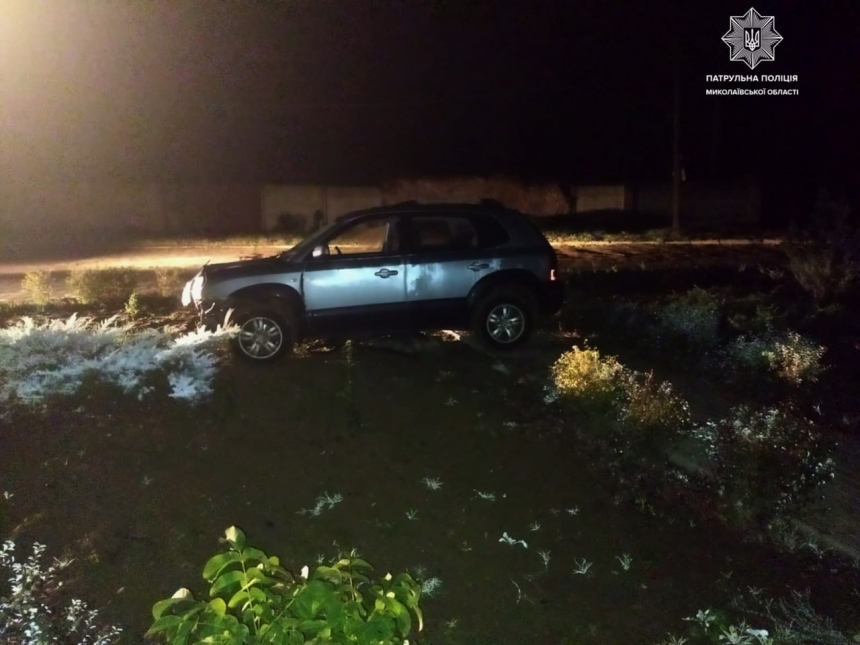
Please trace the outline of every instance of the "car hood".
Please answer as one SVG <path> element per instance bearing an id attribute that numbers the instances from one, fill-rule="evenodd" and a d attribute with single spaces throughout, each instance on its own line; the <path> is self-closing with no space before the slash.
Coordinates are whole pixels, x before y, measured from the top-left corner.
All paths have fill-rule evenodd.
<path id="1" fill-rule="evenodd" d="M 285 271 L 290 263 L 288 258 L 275 256 L 274 257 L 258 258 L 224 263 L 208 264 L 204 267 L 203 271 L 207 278 L 215 278 L 219 279 L 263 275 Z"/>

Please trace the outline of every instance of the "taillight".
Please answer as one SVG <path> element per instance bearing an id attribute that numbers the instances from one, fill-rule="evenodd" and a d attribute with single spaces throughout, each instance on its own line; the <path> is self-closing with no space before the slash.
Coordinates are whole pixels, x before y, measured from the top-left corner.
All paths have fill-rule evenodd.
<path id="1" fill-rule="evenodd" d="M 557 279 L 557 270 L 555 269 L 551 269 L 550 272 L 550 281 L 556 281 Z"/>
<path id="2" fill-rule="evenodd" d="M 558 257 L 554 250 L 552 252 L 550 266 L 550 281 L 556 281 L 558 278 Z"/>

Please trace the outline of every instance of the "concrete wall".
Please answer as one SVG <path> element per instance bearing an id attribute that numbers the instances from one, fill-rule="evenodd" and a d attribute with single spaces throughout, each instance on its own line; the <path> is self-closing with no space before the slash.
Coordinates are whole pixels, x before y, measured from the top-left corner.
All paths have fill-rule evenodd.
<path id="1" fill-rule="evenodd" d="M 616 185 L 578 186 L 571 188 L 573 196 L 573 206 L 572 211 L 576 213 L 605 210 L 626 210 L 628 206 L 628 194 L 627 185 Z"/>
<path id="2" fill-rule="evenodd" d="M 326 213 L 329 220 L 349 212 L 383 205 L 383 190 L 379 187 L 330 187 L 327 191 L 327 208 Z"/>
<path id="3" fill-rule="evenodd" d="M 286 215 L 303 221 L 306 228 L 313 224 L 314 214 L 318 211 L 323 214 L 323 221 L 329 221 L 348 212 L 383 205 L 382 189 L 378 187 L 350 186 L 294 185 L 266 185 L 261 188 L 262 227 L 265 231 L 273 231 L 279 228 L 281 215 Z"/>
<path id="4" fill-rule="evenodd" d="M 402 180 L 388 183 L 383 187 L 385 204 L 414 200 L 425 203 L 437 203 L 452 202 L 477 203 L 484 199 L 494 200 L 508 207 L 533 215 L 555 215 L 569 212 L 570 206 L 567 199 L 559 187 L 555 185 L 531 185 L 504 177 L 482 178 L 478 177 Z"/>

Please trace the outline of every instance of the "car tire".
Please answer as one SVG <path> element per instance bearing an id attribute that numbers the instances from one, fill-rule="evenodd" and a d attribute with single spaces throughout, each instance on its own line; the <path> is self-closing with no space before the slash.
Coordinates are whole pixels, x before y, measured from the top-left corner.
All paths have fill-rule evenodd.
<path id="1" fill-rule="evenodd" d="M 295 317 L 289 310 L 264 306 L 240 306 L 232 316 L 232 320 L 239 329 L 233 343 L 234 349 L 239 357 L 250 362 L 261 363 L 274 361 L 288 353 L 292 353 L 295 343 L 295 334 L 296 326 Z"/>
<path id="2" fill-rule="evenodd" d="M 500 350 L 512 349 L 525 343 L 531 336 L 538 321 L 538 308 L 535 298 L 527 287 L 516 285 L 509 285 L 495 288 L 477 300 L 473 308 L 471 330 L 486 345 L 493 349 Z"/>

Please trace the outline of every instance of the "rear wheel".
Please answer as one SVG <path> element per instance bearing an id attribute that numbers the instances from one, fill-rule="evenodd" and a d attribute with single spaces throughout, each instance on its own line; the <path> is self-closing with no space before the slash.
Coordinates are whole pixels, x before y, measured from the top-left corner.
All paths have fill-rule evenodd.
<path id="1" fill-rule="evenodd" d="M 248 306 L 238 309 L 233 318 L 239 329 L 233 345 L 240 357 L 253 362 L 266 362 L 275 360 L 292 351 L 294 345 L 295 319 L 291 312 L 263 306 Z"/>
<path id="2" fill-rule="evenodd" d="M 478 301 L 473 309 L 472 330 L 486 344 L 495 349 L 509 349 L 519 346 L 528 340 L 532 334 L 538 319 L 538 308 L 531 293 L 527 288 L 515 284 L 494 289 Z"/>

